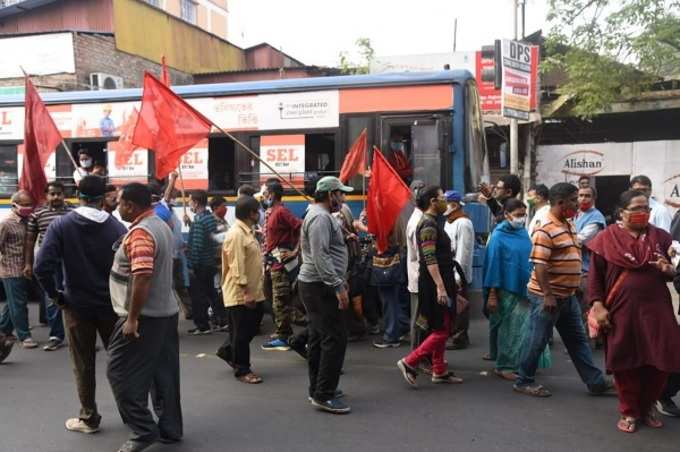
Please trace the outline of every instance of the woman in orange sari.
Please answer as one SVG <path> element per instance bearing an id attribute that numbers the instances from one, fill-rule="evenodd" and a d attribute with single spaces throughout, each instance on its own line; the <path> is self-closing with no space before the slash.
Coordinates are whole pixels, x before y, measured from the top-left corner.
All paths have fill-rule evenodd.
<path id="1" fill-rule="evenodd" d="M 588 292 L 588 298 L 592 307 L 592 314 L 601 332 L 605 334 L 605 354 L 607 371 L 614 374 L 618 394 L 620 418 L 616 427 L 623 432 L 634 433 L 640 422 L 651 428 L 659 428 L 664 425 L 658 418 L 654 404 L 663 391 L 669 373 L 680 371 L 680 328 L 676 321 L 667 284 L 676 273 L 667 254 L 672 240 L 668 233 L 649 224 L 650 209 L 647 197 L 639 191 L 626 191 L 620 197 L 620 222 L 610 226 L 587 245 L 592 252 Z"/>

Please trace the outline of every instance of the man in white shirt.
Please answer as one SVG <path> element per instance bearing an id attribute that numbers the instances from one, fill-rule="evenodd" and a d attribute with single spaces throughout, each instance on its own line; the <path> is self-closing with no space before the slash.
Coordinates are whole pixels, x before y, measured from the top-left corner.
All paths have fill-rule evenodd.
<path id="1" fill-rule="evenodd" d="M 415 207 L 407 223 L 406 229 L 407 243 L 407 265 L 408 289 L 410 296 L 411 318 L 411 344 L 412 348 L 417 347 L 415 329 L 415 321 L 417 316 L 418 294 L 419 260 L 418 247 L 416 237 L 416 230 L 419 222 L 423 215 L 421 210 Z M 410 186 L 414 199 L 417 198 L 418 191 L 424 187 L 425 183 L 420 180 L 414 180 Z"/>
<path id="2" fill-rule="evenodd" d="M 638 175 L 631 179 L 630 188 L 643 193 L 649 200 L 649 205 L 651 209 L 650 222 L 653 225 L 670 233 L 672 220 L 672 216 L 668 208 L 654 199 L 652 196 L 652 183 L 648 176 L 642 175 Z"/>
<path id="3" fill-rule="evenodd" d="M 445 193 L 448 208 L 444 215 L 446 219 L 444 229 L 451 240 L 451 247 L 455 260 L 463 274 L 457 270 L 455 274 L 456 282 L 459 288 L 459 295 L 467 299 L 466 288 L 472 281 L 472 271 L 475 237 L 474 226 L 463 210 L 462 196 L 458 191 L 450 190 Z M 469 326 L 469 305 L 457 315 L 453 327 L 451 344 L 446 348 L 457 350 L 466 348 L 469 344 L 468 330 Z"/>
<path id="4" fill-rule="evenodd" d="M 535 213 L 527 227 L 530 238 L 534 231 L 545 222 L 550 209 L 549 200 L 549 190 L 547 186 L 543 184 L 541 184 L 529 190 L 527 200 L 528 205 L 533 209 Z"/>

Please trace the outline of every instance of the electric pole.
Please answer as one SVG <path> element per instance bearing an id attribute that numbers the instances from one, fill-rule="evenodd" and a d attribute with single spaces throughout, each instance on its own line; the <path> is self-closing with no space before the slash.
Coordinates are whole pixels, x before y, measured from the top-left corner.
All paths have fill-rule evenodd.
<path id="1" fill-rule="evenodd" d="M 518 175 L 519 169 L 518 136 L 518 120 L 515 118 L 511 118 L 510 123 L 510 173 L 513 174 Z M 518 0 L 513 0 L 513 28 L 514 40 L 518 41 Z"/>

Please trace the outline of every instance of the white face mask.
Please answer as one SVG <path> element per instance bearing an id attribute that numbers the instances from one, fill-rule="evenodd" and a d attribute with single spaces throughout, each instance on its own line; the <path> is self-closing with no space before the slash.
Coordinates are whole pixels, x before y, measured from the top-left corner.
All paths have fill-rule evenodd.
<path id="1" fill-rule="evenodd" d="M 525 216 L 521 217 L 512 217 L 512 218 L 509 222 L 511 226 L 515 229 L 520 229 L 522 228 L 526 225 L 527 217 Z"/>
<path id="2" fill-rule="evenodd" d="M 93 163 L 92 159 L 83 159 L 85 160 L 80 160 L 80 163 L 81 167 L 85 168 L 89 168 L 91 167 Z"/>

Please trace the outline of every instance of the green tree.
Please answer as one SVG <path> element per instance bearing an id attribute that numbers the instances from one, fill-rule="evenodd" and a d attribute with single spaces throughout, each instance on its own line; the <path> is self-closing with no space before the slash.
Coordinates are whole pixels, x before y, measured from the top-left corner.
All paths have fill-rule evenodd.
<path id="1" fill-rule="evenodd" d="M 680 0 L 549 0 L 549 10 L 548 19 L 551 29 L 547 39 L 543 70 L 562 70 L 568 78 L 560 88 L 560 94 L 566 94 L 575 101 L 574 112 L 582 116 L 590 116 L 596 113 L 609 110 L 614 101 L 633 98 L 659 80 L 680 76 Z"/>
<path id="2" fill-rule="evenodd" d="M 370 38 L 363 37 L 356 40 L 355 43 L 356 48 L 354 52 L 358 55 L 359 61 L 355 62 L 348 51 L 341 51 L 339 55 L 340 61 L 339 66 L 343 74 L 351 75 L 354 74 L 365 74 L 369 73 L 369 66 L 374 57 L 375 52 L 371 44 Z"/>

